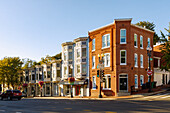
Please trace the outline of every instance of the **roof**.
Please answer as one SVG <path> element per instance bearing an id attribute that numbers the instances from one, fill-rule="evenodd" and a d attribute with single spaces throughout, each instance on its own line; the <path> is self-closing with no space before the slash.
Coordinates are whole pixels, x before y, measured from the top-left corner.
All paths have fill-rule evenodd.
<path id="1" fill-rule="evenodd" d="M 60 45 L 64 46 L 69 45 L 73 45 L 75 43 L 73 42 L 65 42 Z"/>
<path id="2" fill-rule="evenodd" d="M 142 29 L 150 32 L 155 33 L 155 32 L 146 28 L 133 24 L 131 24 L 131 25 L 140 29 Z"/>
<path id="3" fill-rule="evenodd" d="M 74 38 L 74 42 L 83 41 L 85 41 L 89 38 L 87 37 L 80 37 L 75 39 Z"/>
<path id="4" fill-rule="evenodd" d="M 131 21 L 133 19 L 131 18 L 121 18 L 119 19 L 114 19 L 114 23 L 111 23 L 104 26 L 102 26 L 98 28 L 94 29 L 88 32 L 90 33 L 95 31 L 98 30 L 108 27 L 115 24 L 116 21 Z M 136 27 L 137 27 L 137 28 L 148 31 L 154 33 L 155 33 L 155 32 L 146 28 L 133 24 L 130 25 Z"/>
<path id="5" fill-rule="evenodd" d="M 94 29 L 88 32 L 90 33 L 95 31 L 98 30 L 105 28 L 109 26 L 114 25 L 114 23 L 109 23 L 111 24 L 108 24 L 104 26 L 102 26 L 98 28 Z"/>
<path id="6" fill-rule="evenodd" d="M 153 51 L 160 52 L 161 52 L 161 48 L 163 47 L 162 43 L 157 43 L 155 46 L 154 44 Z"/>

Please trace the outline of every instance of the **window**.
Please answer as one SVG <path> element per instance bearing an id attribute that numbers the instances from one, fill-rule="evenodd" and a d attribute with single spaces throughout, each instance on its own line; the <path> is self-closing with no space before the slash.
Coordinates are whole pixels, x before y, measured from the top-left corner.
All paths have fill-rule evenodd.
<path id="1" fill-rule="evenodd" d="M 148 38 L 148 45 L 146 45 L 150 47 L 150 38 Z"/>
<path id="2" fill-rule="evenodd" d="M 96 76 L 93 76 L 92 79 L 92 89 L 96 89 Z"/>
<path id="3" fill-rule="evenodd" d="M 57 67 L 60 67 L 60 65 L 61 64 L 57 63 Z"/>
<path id="4" fill-rule="evenodd" d="M 80 51 L 81 50 L 77 49 L 77 58 L 81 57 L 80 56 Z"/>
<path id="5" fill-rule="evenodd" d="M 82 45 L 86 45 L 86 42 L 82 42 Z"/>
<path id="6" fill-rule="evenodd" d="M 134 55 L 135 67 L 138 67 L 137 54 L 135 53 Z"/>
<path id="7" fill-rule="evenodd" d="M 95 56 L 92 56 L 92 69 L 96 68 L 95 67 Z"/>
<path id="8" fill-rule="evenodd" d="M 69 60 L 72 60 L 72 52 L 69 52 Z"/>
<path id="9" fill-rule="evenodd" d="M 86 73 L 86 64 L 82 64 L 82 73 Z"/>
<path id="10" fill-rule="evenodd" d="M 110 54 L 108 53 L 106 53 L 104 57 L 104 63 L 105 67 L 110 67 Z"/>
<path id="11" fill-rule="evenodd" d="M 138 88 L 138 77 L 139 76 L 135 75 L 135 88 Z"/>
<path id="12" fill-rule="evenodd" d="M 141 87 L 144 83 L 144 76 L 142 75 L 140 75 L 140 85 Z"/>
<path id="13" fill-rule="evenodd" d="M 64 53 L 64 61 L 66 61 L 66 53 Z"/>
<path id="14" fill-rule="evenodd" d="M 103 35 L 102 38 L 102 48 L 109 47 L 110 47 L 110 34 L 105 34 L 107 35 Z"/>
<path id="15" fill-rule="evenodd" d="M 29 79 L 27 75 L 26 77 L 26 81 L 29 81 Z"/>
<path id="16" fill-rule="evenodd" d="M 35 74 L 32 74 L 32 80 L 35 80 Z"/>
<path id="17" fill-rule="evenodd" d="M 121 29 L 120 32 L 120 44 L 126 44 L 126 29 Z"/>
<path id="18" fill-rule="evenodd" d="M 96 50 L 95 49 L 95 39 L 93 39 L 92 42 L 92 51 Z"/>
<path id="19" fill-rule="evenodd" d="M 103 85 L 103 89 L 111 89 L 111 79 L 110 75 L 106 75 L 103 79 L 104 79 Z"/>
<path id="20" fill-rule="evenodd" d="M 72 69 L 70 65 L 69 68 L 69 74 L 72 74 Z"/>
<path id="21" fill-rule="evenodd" d="M 86 57 L 86 48 L 82 48 L 82 57 Z"/>
<path id="22" fill-rule="evenodd" d="M 68 46 L 68 49 L 72 49 L 72 46 Z"/>
<path id="23" fill-rule="evenodd" d="M 137 34 L 134 34 L 134 47 L 137 47 Z"/>
<path id="24" fill-rule="evenodd" d="M 126 50 L 121 50 L 120 53 L 120 65 L 126 65 Z"/>
<path id="25" fill-rule="evenodd" d="M 60 70 L 57 70 L 57 77 L 60 77 Z"/>
<path id="26" fill-rule="evenodd" d="M 80 73 L 80 65 L 77 65 L 77 73 Z"/>
<path id="27" fill-rule="evenodd" d="M 51 74 L 50 76 L 51 72 L 49 71 L 47 71 L 47 78 L 50 78 Z"/>
<path id="28" fill-rule="evenodd" d="M 143 36 L 140 36 L 140 48 L 143 49 Z"/>
<path id="29" fill-rule="evenodd" d="M 143 55 L 140 55 L 140 67 L 143 68 Z"/>
<path id="30" fill-rule="evenodd" d="M 64 67 L 64 75 L 68 74 L 67 73 L 67 67 Z"/>
<path id="31" fill-rule="evenodd" d="M 42 74 L 39 74 L 39 80 L 43 79 L 42 78 Z"/>

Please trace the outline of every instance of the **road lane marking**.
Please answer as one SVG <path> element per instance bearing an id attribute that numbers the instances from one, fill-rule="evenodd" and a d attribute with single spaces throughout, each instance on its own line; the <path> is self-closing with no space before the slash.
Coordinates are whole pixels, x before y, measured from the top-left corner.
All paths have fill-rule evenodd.
<path id="1" fill-rule="evenodd" d="M 63 108 L 66 109 L 73 109 L 71 108 Z"/>
<path id="2" fill-rule="evenodd" d="M 0 110 L 0 112 L 5 112 L 5 110 Z"/>
<path id="3" fill-rule="evenodd" d="M 85 111 L 92 111 L 90 110 L 86 109 L 88 110 L 82 110 Z"/>
<path id="4" fill-rule="evenodd" d="M 118 112 L 107 111 L 104 113 L 116 113 Z"/>

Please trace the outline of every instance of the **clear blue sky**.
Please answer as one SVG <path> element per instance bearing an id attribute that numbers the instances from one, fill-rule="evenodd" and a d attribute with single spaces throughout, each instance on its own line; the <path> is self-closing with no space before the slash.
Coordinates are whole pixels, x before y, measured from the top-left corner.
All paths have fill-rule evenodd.
<path id="1" fill-rule="evenodd" d="M 156 23 L 156 32 L 159 32 L 161 30 L 166 34 L 164 28 L 168 28 L 170 20 L 170 0 L 162 0 L 164 1 L 156 0 L 152 1 L 146 0 L 92 0 L 0 0 L 0 58 L 2 58 L 5 56 L 18 56 L 21 58 L 28 58 L 39 61 L 43 57 L 47 55 L 55 55 L 61 51 L 61 45 L 63 42 L 70 41 L 78 37 L 87 36 L 89 31 L 104 25 L 112 23 L 114 19 L 119 18 L 133 18 L 132 23 L 136 23 L 139 21 L 148 21 Z"/>

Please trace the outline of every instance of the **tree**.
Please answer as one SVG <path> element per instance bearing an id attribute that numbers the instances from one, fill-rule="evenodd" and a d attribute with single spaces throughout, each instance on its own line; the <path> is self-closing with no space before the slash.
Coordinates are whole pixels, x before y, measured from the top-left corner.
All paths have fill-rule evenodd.
<path id="1" fill-rule="evenodd" d="M 3 87 L 6 83 L 9 89 L 10 84 L 14 89 L 14 85 L 16 85 L 19 81 L 18 82 L 19 72 L 20 71 L 23 63 L 22 62 L 20 58 L 18 57 L 5 57 L 1 60 L 0 61 L 0 79 L 3 85 Z"/>
<path id="2" fill-rule="evenodd" d="M 34 66 L 38 63 L 37 62 L 27 58 L 26 59 L 22 59 L 23 65 L 22 69 L 23 68 L 24 69 L 31 68 L 36 67 Z"/>
<path id="3" fill-rule="evenodd" d="M 163 34 L 161 30 L 162 39 L 165 43 L 162 44 L 162 48 L 159 49 L 163 50 L 161 52 L 163 53 L 162 60 L 163 60 L 161 65 L 161 69 L 167 71 L 169 71 L 170 72 L 169 68 L 170 70 L 170 40 L 167 40 L 166 36 Z M 168 35 L 167 36 L 170 37 L 170 29 L 168 30 L 169 29 L 165 29 L 168 33 Z"/>
<path id="4" fill-rule="evenodd" d="M 156 30 L 155 29 L 156 25 L 152 22 L 153 23 L 146 21 L 141 21 L 137 23 L 136 24 L 136 25 L 144 27 L 144 26 L 148 29 L 154 31 Z M 155 45 L 157 41 L 158 43 L 160 41 L 160 37 L 156 34 L 156 31 L 154 34 L 153 41 L 154 46 Z"/>

